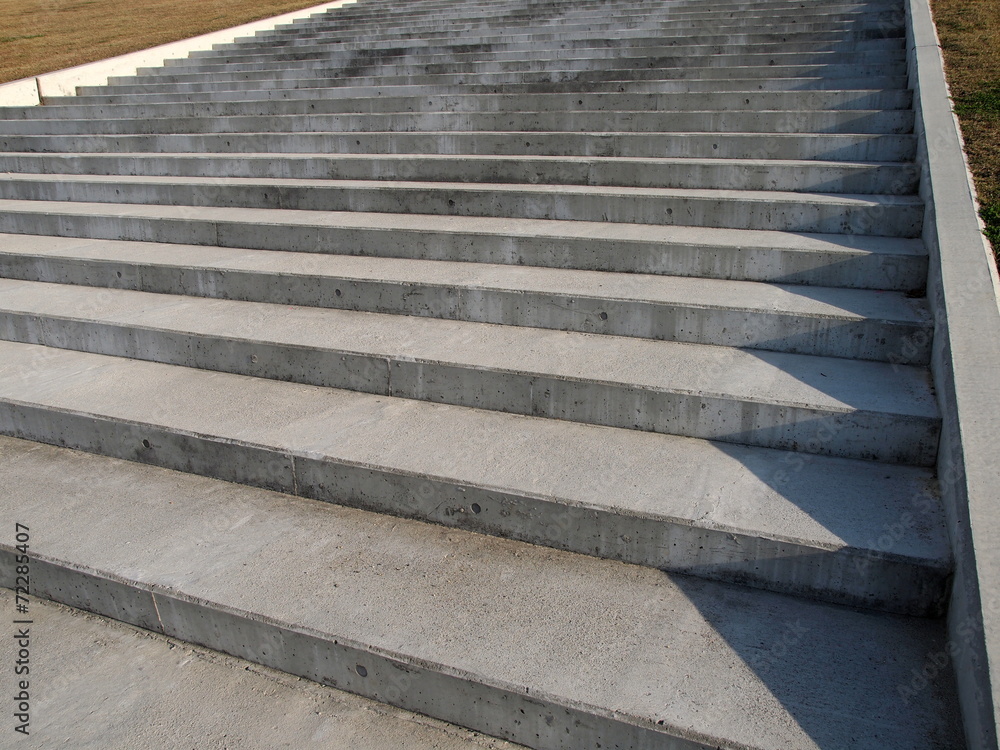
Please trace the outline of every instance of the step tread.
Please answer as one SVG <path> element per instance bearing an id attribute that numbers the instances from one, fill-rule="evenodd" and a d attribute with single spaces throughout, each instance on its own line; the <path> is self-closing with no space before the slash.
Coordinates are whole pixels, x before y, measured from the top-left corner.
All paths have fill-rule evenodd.
<path id="1" fill-rule="evenodd" d="M 841 254 L 848 256 L 860 254 L 926 256 L 926 249 L 920 240 L 907 238 L 784 232 L 771 230 L 746 230 L 677 225 L 644 225 L 627 223 L 409 214 L 202 206 L 196 207 L 158 205 L 19 200 L 0 200 L 0 209 L 20 212 L 70 216 L 81 215 L 164 218 L 219 222 L 252 223 L 260 227 L 302 226 L 374 229 L 388 233 L 401 231 L 515 238 L 569 238 L 648 242 L 666 246 L 673 243 L 708 249 L 723 246 L 735 246 L 748 251 L 755 249 L 778 249 L 792 252 Z"/>
<path id="2" fill-rule="evenodd" d="M 123 175 L 197 177 L 363 180 L 398 183 L 402 182 L 484 184 L 523 184 L 613 186 L 665 189 L 733 189 L 779 192 L 872 195 L 906 195 L 916 191 L 919 174 L 915 165 L 899 162 L 877 162 L 773 159 L 715 159 L 692 157 L 651 157 L 564 155 L 382 154 L 283 154 L 242 152 L 238 157 L 232 154 L 161 152 L 58 153 L 0 152 L 0 172 L 26 174 Z"/>
<path id="3" fill-rule="evenodd" d="M 929 471 L 919 468 L 818 456 L 782 461 L 787 454 L 774 450 L 425 402 L 0 340 L 2 400 L 10 404 L 31 404 L 60 412 L 97 415 L 106 420 L 162 428 L 291 454 L 422 477 L 523 497 L 549 498 L 566 505 L 654 519 L 672 518 L 686 524 L 780 541 L 818 551 L 851 548 L 879 558 L 913 559 L 930 568 L 949 569 L 950 557 L 940 506 L 913 514 L 915 498 L 927 498 Z M 877 549 L 877 534 L 910 510 L 915 528 L 888 551 Z M 777 480 L 775 465 L 790 466 Z"/>
<path id="4" fill-rule="evenodd" d="M 680 736 L 715 746 L 772 749 L 818 745 L 907 750 L 961 746 L 956 707 L 941 679 L 902 702 L 899 695 L 928 655 L 944 649 L 946 635 L 940 622 L 859 612 L 411 522 L 65 450 L 2 439 L 3 512 L 46 532 L 33 538 L 35 584 L 43 595 L 64 580 L 111 579 L 136 592 L 135 605 L 117 616 L 148 618 L 172 637 L 238 650 L 249 619 L 266 631 L 262 645 L 243 648 L 265 663 L 308 647 L 300 658 L 280 661 L 285 670 L 295 663 L 311 677 L 364 693 L 396 685 L 397 700 L 422 702 L 432 683 L 444 692 L 438 705 L 494 734 L 513 733 L 523 720 L 531 736 L 555 721 L 546 746 L 579 747 L 588 742 L 572 728 L 572 711 L 588 712 L 586 737 L 614 747 L 610 726 L 633 725 L 653 737 Z M 296 632 L 350 649 L 323 667 L 321 653 L 295 637 Z M 510 697 L 513 706 L 498 717 L 485 708 L 491 689 Z M 429 683 L 428 672 L 458 679 Z M 94 595 L 91 608 L 111 600 Z M 816 685 L 823 685 L 823 701 L 816 701 Z M 532 696 L 526 704 L 512 694 Z"/>
<path id="5" fill-rule="evenodd" d="M 525 194 L 545 196 L 566 195 L 673 198 L 679 200 L 701 199 L 772 205 L 783 203 L 802 204 L 805 200 L 811 206 L 848 207 L 899 207 L 922 208 L 924 204 L 920 196 L 900 195 L 862 195 L 827 193 L 800 193 L 788 191 L 627 187 L 595 185 L 475 183 L 379 180 L 310 179 L 258 177 L 251 178 L 154 175 L 97 175 L 13 173 L 0 173 L 0 183 L 85 183 L 117 184 L 125 188 L 129 184 L 218 186 L 227 189 L 262 187 L 316 189 L 332 189 L 344 191 L 398 191 L 406 193 L 438 192 L 474 194 L 478 193 Z"/>
<path id="6" fill-rule="evenodd" d="M 183 335 L 238 340 L 374 357 L 395 366 L 397 362 L 420 362 L 503 373 L 508 372 L 572 381 L 600 383 L 631 389 L 688 394 L 846 414 L 860 412 L 938 420 L 939 414 L 926 370 L 910 366 L 614 336 L 355 311 L 280 305 L 5 279 L 0 279 L 0 310 L 21 315 L 92 321 L 139 330 L 177 331 Z"/>
<path id="7" fill-rule="evenodd" d="M 528 92 L 415 94 L 383 96 L 330 96 L 246 99 L 207 98 L 194 101 L 93 104 L 83 103 L 46 105 L 42 108 L 0 107 L 0 120 L 11 121 L 114 119 L 122 120 L 255 115 L 266 116 L 341 114 L 405 114 L 416 115 L 438 112 L 454 114 L 500 113 L 505 114 L 546 111 L 564 114 L 591 112 L 666 112 L 719 111 L 739 113 L 791 110 L 805 114 L 825 112 L 860 113 L 874 110 L 899 113 L 909 109 L 911 94 L 907 89 L 876 90 L 807 89 L 792 91 L 755 90 L 750 92 L 701 91 L 635 92 Z"/>
<path id="8" fill-rule="evenodd" d="M 669 165 L 697 167 L 734 166 L 750 168 L 779 167 L 803 169 L 826 168 L 860 171 L 893 167 L 915 169 L 913 162 L 762 158 L 654 157 L 571 155 L 441 154 L 405 153 L 392 154 L 376 153 L 371 154 L 311 152 L 276 153 L 272 152 L 240 152 L 237 156 L 212 152 L 180 152 L 158 151 L 154 154 L 140 151 L 115 151 L 96 154 L 84 151 L 63 151 L 52 153 L 17 151 L 0 151 L 0 160 L 23 158 L 57 163 L 61 160 L 115 158 L 147 161 L 156 159 L 205 161 L 216 160 L 228 161 L 289 162 L 303 161 L 354 162 L 463 162 L 548 164 L 641 165 Z"/>
<path id="9" fill-rule="evenodd" d="M 230 146 L 246 144 L 247 152 L 262 150 L 279 155 L 313 152 L 326 145 L 325 153 L 359 153 L 347 150 L 353 147 L 390 154 L 415 152 L 433 154 L 472 153 L 486 156 L 511 155 L 549 155 L 613 156 L 643 148 L 646 153 L 635 158 L 668 158 L 653 155 L 679 153 L 675 158 L 708 158 L 697 154 L 737 153 L 729 158 L 749 158 L 763 148 L 776 156 L 794 148 L 809 155 L 801 160 L 823 159 L 847 150 L 858 149 L 860 153 L 879 153 L 888 148 L 890 154 L 912 155 L 914 135 L 831 134 L 821 135 L 730 133 L 715 134 L 701 133 L 644 134 L 627 132 L 525 131 L 464 132 L 460 131 L 425 131 L 421 132 L 371 131 L 356 133 L 314 131 L 291 133 L 258 132 L 201 134 L 55 135 L 0 135 L 0 141 L 14 153 L 108 153 L 122 151 L 147 154 L 151 151 L 188 154 L 209 153 L 244 153 Z M 872 156 L 865 163 L 913 163 L 898 156 L 877 159 Z M 476 141 L 482 141 L 487 146 L 476 148 Z"/>
<path id="10" fill-rule="evenodd" d="M 95 748 L 237 746 L 246 750 L 262 750 L 284 746 L 309 747 L 321 737 L 325 750 L 351 750 L 400 747 L 424 750 L 526 750 L 512 744 L 312 682 L 155 633 L 44 600 L 30 601 L 31 632 L 58 646 L 50 656 L 41 649 L 31 654 L 31 675 L 35 684 L 45 686 L 45 707 L 31 727 L 31 734 L 45 739 L 25 747 L 51 746 L 57 737 L 71 737 L 76 749 Z M 15 612 L 14 593 L 0 588 L 0 607 Z"/>
<path id="11" fill-rule="evenodd" d="M 0 234 L 0 255 L 11 257 L 35 257 L 125 264 L 153 268 L 199 269 L 252 273 L 283 278 L 296 277 L 352 281 L 382 281 L 392 284 L 431 286 L 455 289 L 539 292 L 568 297 L 589 297 L 605 300 L 623 300 L 758 312 L 778 312 L 838 321 L 875 320 L 928 327 L 932 324 L 926 302 L 903 293 L 818 287 L 807 287 L 753 282 L 504 265 L 411 259 L 324 255 L 279 251 L 122 241 L 84 241 L 67 238 Z"/>

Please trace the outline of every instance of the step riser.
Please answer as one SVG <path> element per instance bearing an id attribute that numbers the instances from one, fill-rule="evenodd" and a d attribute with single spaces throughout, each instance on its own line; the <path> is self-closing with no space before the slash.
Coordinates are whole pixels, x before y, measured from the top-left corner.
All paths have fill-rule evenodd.
<path id="1" fill-rule="evenodd" d="M 880 31 L 850 30 L 823 31 L 809 30 L 774 31 L 767 29 L 745 28 L 727 35 L 716 28 L 708 28 L 702 33 L 666 28 L 652 29 L 634 28 L 613 30 L 611 34 L 605 29 L 581 30 L 569 33 L 561 27 L 538 27 L 533 30 L 506 26 L 502 28 L 473 30 L 459 37 L 445 31 L 416 36 L 410 35 L 378 39 L 367 37 L 354 39 L 330 34 L 305 33 L 298 36 L 219 46 L 210 51 L 191 52 L 189 57 L 173 59 L 206 60 L 232 55 L 256 54 L 319 47 L 330 50 L 365 50 L 437 47 L 450 52 L 492 51 L 495 45 L 515 44 L 529 49 L 534 41 L 538 50 L 554 46 L 567 48 L 574 47 L 623 48 L 648 45 L 682 45 L 720 44 L 747 47 L 757 44 L 798 43 L 832 44 L 841 46 L 864 45 L 879 49 L 898 49 L 904 46 L 904 36 L 887 36 Z"/>
<path id="2" fill-rule="evenodd" d="M 639 28 L 672 30 L 682 28 L 713 27 L 732 27 L 739 33 L 749 27 L 788 27 L 795 29 L 814 26 L 850 30 L 870 30 L 885 33 L 900 33 L 905 19 L 902 11 L 838 12 L 810 16 L 806 19 L 787 9 L 783 12 L 750 10 L 726 16 L 711 12 L 694 12 L 666 14 L 623 10 L 603 18 L 570 17 L 544 18 L 528 15 L 507 15 L 503 18 L 447 17 L 453 24 L 455 33 L 479 30 L 494 31 L 498 28 L 536 29 L 586 32 L 595 29 L 611 32 Z M 350 39 L 390 36 L 426 35 L 446 32 L 450 24 L 439 15 L 425 19 L 386 20 L 367 22 L 353 22 L 348 25 L 307 22 L 275 27 L 273 31 L 255 37 L 255 41 L 268 41 L 311 33 L 329 35 L 340 33 Z"/>
<path id="3" fill-rule="evenodd" d="M 810 200 L 746 200 L 739 197 L 636 195 L 620 195 L 604 192 L 587 194 L 491 189 L 468 186 L 434 189 L 434 183 L 417 183 L 409 187 L 365 183 L 298 186 L 290 185 L 253 185 L 132 182 L 123 177 L 120 182 L 94 181 L 25 180 L 15 176 L 0 180 L 0 198 L 11 200 L 59 201 L 257 208 L 268 209 L 423 214 L 446 216 L 486 216 L 571 221 L 595 221 L 671 226 L 676 225 L 741 229 L 916 238 L 920 233 L 924 206 L 905 197 L 872 197 L 866 202 L 820 204 Z"/>
<path id="4" fill-rule="evenodd" d="M 463 53 L 478 51 L 489 53 L 519 49 L 530 51 L 546 49 L 637 48 L 651 47 L 682 48 L 710 45 L 714 48 L 750 51 L 759 45 L 776 46 L 783 43 L 812 50 L 904 50 L 904 38 L 870 38 L 825 32 L 779 34 L 678 36 L 669 34 L 645 36 L 634 32 L 622 32 L 612 40 L 604 34 L 568 35 L 538 31 L 522 40 L 515 34 L 499 34 L 465 37 L 459 42 L 445 35 L 408 40 L 403 44 L 394 40 L 375 43 L 366 41 L 348 42 L 321 36 L 296 38 L 290 41 L 248 46 L 236 45 L 210 52 L 192 52 L 187 59 L 211 60 L 221 56 L 230 57 L 311 50 L 340 51 L 354 50 L 376 55 L 377 50 L 396 51 L 405 50 L 443 53 Z"/>
<path id="5" fill-rule="evenodd" d="M 409 76 L 435 74 L 471 74 L 515 72 L 539 73 L 556 70 L 561 71 L 587 72 L 595 69 L 594 61 L 587 59 L 568 58 L 541 61 L 531 60 L 482 61 L 464 64 L 443 62 L 416 65 L 389 63 L 377 65 L 360 64 L 349 68 L 329 65 L 326 61 L 313 61 L 304 65 L 248 64 L 203 71 L 177 71 L 159 76 L 150 76 L 150 70 L 138 69 L 136 79 L 140 81 L 155 77 L 158 84 L 186 79 L 203 79 L 207 77 L 218 80 L 220 75 L 261 74 L 267 77 L 335 76 L 339 74 L 345 77 L 376 76 L 380 79 L 390 76 Z M 642 69 L 672 69 L 677 72 L 672 77 L 703 77 L 706 69 L 711 70 L 709 78 L 730 78 L 733 68 L 765 68 L 772 65 L 779 68 L 826 69 L 832 74 L 842 71 L 844 75 L 863 76 L 877 76 L 899 73 L 904 67 L 901 61 L 860 66 L 815 55 L 765 55 L 761 56 L 741 56 L 738 60 L 727 57 L 683 58 L 657 58 L 622 60 L 608 59 L 606 68 L 621 68 L 623 64 L 639 63 Z"/>
<path id="6" fill-rule="evenodd" d="M 602 15 L 613 17 L 622 12 L 647 13 L 664 12 L 663 6 L 657 3 L 603 2 L 567 3 L 527 4 L 498 10 L 495 5 L 484 3 L 467 3 L 457 7 L 454 3 L 407 5 L 404 9 L 382 5 L 376 10 L 361 6 L 351 6 L 301 19 L 291 24 L 281 24 L 273 30 L 259 32 L 250 40 L 278 33 L 284 33 L 308 25 L 325 25 L 331 30 L 342 27 L 353 28 L 370 20 L 388 24 L 395 20 L 439 19 L 442 10 L 453 14 L 460 11 L 465 18 L 487 17 L 499 20 L 530 14 L 555 21 L 580 15 Z M 667 12 L 671 18 L 693 13 L 738 14 L 752 11 L 758 14 L 787 10 L 787 3 L 761 2 L 750 5 L 735 3 L 688 3 L 672 5 Z M 810 16 L 819 17 L 831 13 L 879 12 L 884 13 L 901 12 L 902 6 L 897 2 L 839 2 L 810 6 Z"/>
<path id="7" fill-rule="evenodd" d="M 888 36 L 898 36 L 903 33 L 903 13 L 855 14 L 836 14 L 805 22 L 800 21 L 793 15 L 768 14 L 761 16 L 748 15 L 745 19 L 735 18 L 721 18 L 709 13 L 648 20 L 646 16 L 624 18 L 621 24 L 598 21 L 560 20 L 559 28 L 566 32 L 606 31 L 612 33 L 622 30 L 639 29 L 649 32 L 660 30 L 675 31 L 682 29 L 715 30 L 732 28 L 736 34 L 745 31 L 749 23 L 756 25 L 765 24 L 770 31 L 827 31 L 866 32 Z M 360 37 L 370 39 L 402 39 L 447 33 L 450 27 L 440 22 L 423 24 L 416 22 L 411 25 L 374 24 L 355 26 L 343 29 L 352 40 Z M 278 32 L 264 40 L 306 33 L 330 34 L 338 30 L 324 25 L 296 24 L 293 34 L 283 34 L 279 26 Z M 480 30 L 493 31 L 497 24 L 456 18 L 453 33 L 458 34 Z M 508 27 L 522 29 L 528 34 L 534 29 L 551 29 L 553 24 L 527 18 L 511 21 Z"/>
<path id="8" fill-rule="evenodd" d="M 477 52 L 484 54 L 520 49 L 532 52 L 554 49 L 611 49 L 626 50 L 652 46 L 664 46 L 670 49 L 715 45 L 735 48 L 739 52 L 754 52 L 757 45 L 814 45 L 811 49 L 900 50 L 904 48 L 903 36 L 887 36 L 879 32 L 857 31 L 793 30 L 781 32 L 720 34 L 717 28 L 701 30 L 655 32 L 642 29 L 616 31 L 610 40 L 606 31 L 569 34 L 557 31 L 526 33 L 497 31 L 465 36 L 458 42 L 451 33 L 404 38 L 386 38 L 347 42 L 320 35 L 310 38 L 298 37 L 265 45 L 241 46 L 196 57 L 176 58 L 171 67 L 180 61 L 208 63 L 229 56 L 262 55 L 318 49 L 331 53 L 337 51 L 358 53 L 362 56 L 406 52 L 413 54 L 435 50 L 441 53 L 466 54 Z"/>
<path id="9" fill-rule="evenodd" d="M 186 84 L 127 94 L 85 96 L 47 97 L 48 105 L 87 104 L 137 104 L 175 101 L 179 102 L 218 97 L 230 100 L 280 98 L 301 98 L 313 94 L 367 97 L 380 95 L 395 96 L 446 89 L 453 94 L 576 92 L 662 93 L 675 92 L 707 92 L 725 89 L 731 91 L 788 91 L 882 89 L 906 89 L 907 81 L 904 76 L 843 79 L 809 78 L 769 79 L 731 79 L 728 83 L 686 80 L 520 81 L 523 76 L 501 74 L 491 83 L 462 82 L 462 77 L 453 76 L 451 81 L 419 81 L 383 86 L 347 85 L 335 79 L 295 79 L 283 82 L 271 81 Z"/>
<path id="10" fill-rule="evenodd" d="M 909 291 L 922 289 L 926 280 L 927 256 L 915 254 L 813 254 L 770 248 L 763 249 L 686 244 L 682 242 L 644 242 L 600 239 L 479 236 L 470 239 L 451 232 L 394 232 L 391 239 L 381 230 L 262 223 L 254 227 L 246 221 L 199 220 L 193 211 L 189 218 L 161 219 L 127 216 L 98 216 L 81 213 L 66 215 L 6 210 L 0 213 L 0 228 L 3 232 L 71 237 L 191 244 L 253 249 L 488 263 L 724 279 L 735 279 L 839 287 Z"/>
<path id="11" fill-rule="evenodd" d="M 915 115 L 909 110 L 877 111 L 834 111 L 805 113 L 788 111 L 760 112 L 675 112 L 668 118 L 653 112 L 549 113 L 409 113 L 224 117 L 174 118 L 122 120 L 0 120 L 0 135 L 36 135 L 129 134 L 304 132 L 357 132 L 500 131 L 547 132 L 559 131 L 657 133 L 715 133 L 721 130 L 739 133 L 791 134 L 796 133 L 843 134 L 911 134 Z"/>
<path id="12" fill-rule="evenodd" d="M 483 55 L 414 55 L 384 56 L 375 59 L 355 55 L 339 56 L 318 55 L 284 60 L 269 57 L 265 60 L 231 63 L 191 63 L 167 66 L 163 69 L 174 75 L 199 73 L 210 74 L 217 71 L 231 73 L 264 70 L 292 69 L 312 72 L 338 69 L 349 75 L 355 69 L 388 74 L 409 74 L 444 69 L 469 72 L 499 70 L 541 70 L 555 68 L 594 69 L 597 60 L 607 61 L 613 64 L 618 61 L 639 67 L 735 67 L 777 65 L 844 65 L 853 63 L 873 68 L 906 62 L 903 52 L 854 53 L 827 52 L 787 53 L 777 52 L 760 54 L 751 52 L 725 55 L 701 54 L 694 56 L 681 55 L 674 51 L 665 55 L 625 54 L 618 50 L 608 50 L 602 55 L 596 51 L 580 52 L 569 50 L 564 53 L 527 57 L 522 53 L 501 54 L 483 61 Z M 157 73 L 158 68 L 137 68 L 137 76 Z"/>
<path id="13" fill-rule="evenodd" d="M 734 68 L 648 67 L 636 69 L 626 68 L 580 68 L 576 70 L 551 69 L 486 73 L 463 70 L 437 74 L 409 73 L 405 75 L 354 76 L 342 75 L 336 70 L 314 70 L 308 79 L 303 79 L 301 70 L 291 69 L 255 71 L 228 74 L 223 72 L 211 74 L 129 76 L 109 78 L 109 87 L 80 87 L 80 91 L 98 94 L 122 92 L 129 93 L 137 87 L 150 91 L 187 84 L 206 85 L 251 82 L 279 86 L 304 80 L 315 81 L 333 86 L 354 84 L 372 86 L 415 83 L 432 84 L 437 82 L 506 80 L 515 81 L 592 81 L 625 80 L 637 81 L 662 80 L 706 85 L 715 90 L 727 81 L 753 79 L 761 83 L 770 80 L 819 77 L 835 86 L 842 80 L 876 80 L 886 76 L 907 78 L 906 69 L 901 63 L 876 67 L 842 65 L 806 65 L 742 66 Z"/>
<path id="14" fill-rule="evenodd" d="M 869 320 L 848 322 L 805 318 L 790 314 L 741 311 L 601 298 L 576 294 L 571 297 L 547 293 L 435 286 L 341 277 L 270 274 L 229 269 L 183 267 L 0 253 L 0 277 L 33 281 L 280 304 L 383 313 L 715 345 L 920 365 L 928 363 L 931 336 L 925 326 Z"/>
<path id="15" fill-rule="evenodd" d="M 423 362 L 335 350 L 316 350 L 253 339 L 229 339 L 186 332 L 163 331 L 89 321 L 38 317 L 0 310 L 0 336 L 3 340 L 307 384 L 526 415 L 787 450 L 797 450 L 835 456 L 923 466 L 933 465 L 940 421 L 912 416 L 856 412 L 837 414 L 816 409 L 739 401 L 731 397 L 716 397 L 566 379 L 539 374 L 495 371 L 440 362 Z M 819 445 L 815 435 L 829 432 L 833 437 Z M 745 426 L 734 433 L 734 425 Z"/>
<path id="16" fill-rule="evenodd" d="M 612 46 L 596 40 L 571 45 L 557 39 L 547 42 L 535 39 L 530 42 L 502 41 L 483 41 L 481 45 L 464 44 L 460 45 L 432 44 L 398 46 L 388 44 L 381 46 L 359 44 L 356 48 L 335 43 L 303 44 L 260 51 L 236 51 L 225 54 L 194 56 L 185 59 L 210 64 L 229 64 L 250 62 L 313 59 L 315 55 L 330 61 L 342 59 L 352 62 L 393 58 L 419 59 L 441 56 L 451 59 L 477 58 L 510 59 L 516 53 L 530 59 L 548 59 L 561 56 L 588 57 L 595 60 L 617 55 L 625 57 L 722 54 L 726 55 L 786 53 L 824 53 L 859 54 L 868 59 L 883 53 L 892 58 L 905 51 L 900 40 L 870 40 L 848 43 L 839 42 L 793 41 L 760 42 L 752 44 L 699 44 L 697 40 L 686 40 L 682 43 L 670 44 L 661 39 L 636 38 L 627 46 Z M 483 49 L 468 51 L 474 46 L 480 45 Z"/>
<path id="17" fill-rule="evenodd" d="M 672 23 L 688 20 L 711 19 L 730 20 L 744 16 L 759 22 L 782 18 L 802 19 L 785 5 L 729 6 L 729 16 L 726 8 L 715 6 L 693 6 L 664 8 L 660 6 L 646 7 L 619 3 L 603 6 L 577 7 L 569 9 L 534 9 L 446 8 L 453 12 L 447 17 L 457 24 L 496 26 L 506 22 L 514 24 L 536 23 L 541 25 L 594 23 L 611 26 L 619 18 L 623 25 L 646 22 Z M 343 29 L 360 32 L 370 29 L 442 28 L 446 26 L 441 13 L 422 9 L 397 16 L 374 13 L 365 15 L 339 14 L 335 17 L 301 19 L 289 24 L 282 24 L 248 39 L 257 39 L 299 31 L 306 33 L 310 31 L 330 32 Z M 809 18 L 818 22 L 837 20 L 859 21 L 900 22 L 903 12 L 898 4 L 863 5 L 846 3 L 809 10 Z"/>
<path id="18" fill-rule="evenodd" d="M 636 82 L 613 81 L 592 83 L 531 83 L 428 85 L 407 85 L 380 87 L 313 86 L 261 88 L 219 88 L 215 90 L 171 93 L 138 93 L 134 95 L 107 97 L 60 97 L 47 99 L 47 107 L 131 107 L 168 104 L 207 103 L 224 99 L 228 102 L 251 101 L 255 102 L 330 99 L 364 99 L 379 97 L 395 100 L 426 96 L 446 95 L 450 97 L 516 96 L 525 97 L 548 95 L 584 97 L 595 94 L 612 94 L 625 98 L 623 109 L 642 109 L 628 104 L 628 98 L 638 95 L 692 95 L 744 93 L 755 96 L 760 92 L 779 94 L 798 94 L 816 97 L 826 95 L 836 102 L 840 91 L 855 90 L 863 108 L 877 108 L 864 98 L 873 90 L 882 89 L 882 96 L 888 97 L 889 91 L 904 92 L 905 84 L 891 88 L 879 86 L 880 82 L 895 83 L 897 79 L 873 78 L 834 83 L 826 80 L 806 81 L 795 79 L 788 81 L 764 82 L 753 79 L 734 81 L 713 88 L 704 82 L 694 87 L 691 81 L 665 82 L 658 81 Z M 824 102 L 824 109 L 839 109 Z"/>
<path id="19" fill-rule="evenodd" d="M 374 512 L 415 519 L 554 548 L 709 578 L 851 605 L 874 607 L 903 614 L 934 614 L 941 609 L 946 582 L 940 570 L 846 550 L 836 551 L 805 550 L 792 544 L 677 524 L 653 523 L 649 518 L 612 514 L 526 496 L 514 496 L 490 490 L 354 466 L 326 458 L 322 460 L 266 447 L 257 447 L 203 435 L 184 434 L 149 424 L 126 423 L 94 415 L 70 413 L 0 400 L 0 430 L 2 434 L 285 493 Z"/>
<path id="20" fill-rule="evenodd" d="M 872 166 L 862 169 L 823 164 L 770 165 L 765 162 L 717 164 L 707 163 L 590 162 L 575 160 L 560 162 L 478 160 L 468 157 L 446 159 L 348 159 L 323 156 L 239 159 L 213 157 L 153 156 L 146 158 L 131 156 L 28 156 L 0 154 L 0 172 L 47 174 L 308 179 L 421 181 L 442 182 L 575 185 L 805 192 L 908 195 L 916 193 L 918 177 L 915 165 Z"/>
<path id="21" fill-rule="evenodd" d="M 523 155 L 613 157 L 751 159 L 755 158 L 879 162 L 908 162 L 914 159 L 915 147 L 913 136 L 826 136 L 711 134 L 682 134 L 672 135 L 623 133 L 607 134 L 551 133 L 485 133 L 330 133 L 271 134 L 76 136 L 0 136 L 0 147 L 11 152 L 112 153 L 116 152 L 199 153 L 311 153 L 378 154 Z"/>
<path id="22" fill-rule="evenodd" d="M 25 120 L 102 118 L 127 119 L 131 118 L 226 117 L 253 115 L 296 115 L 384 113 L 498 113 L 545 111 L 561 113 L 617 111 L 658 113 L 667 112 L 787 110 L 812 111 L 907 110 L 913 100 L 909 91 L 839 91 L 758 92 L 725 92 L 644 94 L 611 93 L 549 94 L 503 94 L 378 97 L 351 99 L 334 96 L 316 99 L 309 91 L 303 99 L 147 104 L 46 106 L 39 108 L 0 108 L 0 118 L 7 120 Z"/>

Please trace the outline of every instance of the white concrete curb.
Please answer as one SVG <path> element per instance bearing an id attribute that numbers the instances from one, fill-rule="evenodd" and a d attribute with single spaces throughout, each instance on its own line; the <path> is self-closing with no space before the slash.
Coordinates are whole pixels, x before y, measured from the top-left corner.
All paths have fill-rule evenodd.
<path id="1" fill-rule="evenodd" d="M 211 49 L 213 45 L 230 43 L 240 37 L 251 36 L 259 32 L 272 30 L 278 26 L 357 2 L 357 0 L 337 0 L 308 8 L 206 34 L 111 58 L 44 74 L 34 78 L 27 78 L 0 85 L 0 106 L 32 106 L 41 104 L 47 96 L 76 96 L 76 86 L 105 85 L 109 77 L 134 75 L 139 67 L 159 67 L 167 59 L 184 57 L 193 51 Z"/>
<path id="2" fill-rule="evenodd" d="M 996 750 L 1000 691 L 1000 466 L 995 452 L 1000 429 L 1000 313 L 997 302 L 997 277 L 989 246 L 981 230 L 974 193 L 946 83 L 941 52 L 928 0 L 907 0 L 907 34 L 910 84 L 915 94 L 918 160 L 922 167 L 921 194 L 926 203 L 923 241 L 930 255 L 927 295 L 935 317 L 932 367 L 943 423 L 937 470 L 955 558 L 955 576 L 948 618 L 949 640 L 929 669 L 951 668 L 955 673 L 969 750 Z"/>

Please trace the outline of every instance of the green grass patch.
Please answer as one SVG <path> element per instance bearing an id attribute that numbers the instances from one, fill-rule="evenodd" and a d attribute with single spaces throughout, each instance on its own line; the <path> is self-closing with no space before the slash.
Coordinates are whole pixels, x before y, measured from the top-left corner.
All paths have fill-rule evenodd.
<path id="1" fill-rule="evenodd" d="M 985 234 L 992 244 L 994 249 L 994 254 L 1000 256 L 1000 201 L 995 201 L 981 205 L 980 214 L 985 224 Z"/>
<path id="2" fill-rule="evenodd" d="M 0 43 L 9 43 L 17 41 L 25 40 L 29 40 L 34 39 L 41 38 L 45 35 L 39 34 L 33 35 L 9 36 L 4 36 L 0 37 Z"/>
<path id="3" fill-rule="evenodd" d="M 958 97 L 955 101 L 955 112 L 961 116 L 981 116 L 994 117 L 1000 114 L 1000 82 L 994 82 L 985 87 L 966 95 Z"/>

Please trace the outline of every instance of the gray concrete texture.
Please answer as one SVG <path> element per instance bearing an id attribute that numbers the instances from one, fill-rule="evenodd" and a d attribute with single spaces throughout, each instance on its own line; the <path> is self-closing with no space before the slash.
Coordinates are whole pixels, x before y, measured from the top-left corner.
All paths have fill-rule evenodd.
<path id="1" fill-rule="evenodd" d="M 962 747 L 946 680 L 901 701 L 899 689 L 910 686 L 910 666 L 943 645 L 936 620 L 892 617 L 711 583 L 651 570 L 305 500 L 144 466 L 4 438 L 0 443 L 5 516 L 15 512 L 30 528 L 41 529 L 33 575 L 39 595 L 66 599 L 68 603 L 342 688 L 465 724 L 533 746 L 571 748 L 842 747 L 846 736 L 854 747 L 926 749 L 928 736 L 940 747 Z"/>
<path id="2" fill-rule="evenodd" d="M 34 663 L 29 682 L 33 716 L 27 736 L 18 737 L 7 747 L 49 749 L 61 747 L 83 750 L 118 750 L 187 748 L 264 750 L 317 747 L 333 750 L 385 750 L 390 747 L 417 750 L 518 750 L 516 746 L 249 662 L 45 600 L 32 600 L 30 608 Z M 0 606 L 5 612 L 14 610 L 14 593 L 0 589 Z M 5 661 L 13 660 L 12 638 L 4 643 Z"/>
<path id="3" fill-rule="evenodd" d="M 983 744 L 984 637 L 961 655 L 963 717 L 949 661 L 959 630 L 982 597 L 963 506 L 949 472 L 956 439 L 951 371 L 938 284 L 938 207 L 928 198 L 925 112 L 902 0 L 758 2 L 369 0 L 47 100 L 44 107 L 0 107 L 0 422 L 4 511 L 41 530 L 33 558 L 36 594 L 533 748 L 958 748 Z M 0 539 L 0 575 L 9 586 L 10 548 Z"/>

